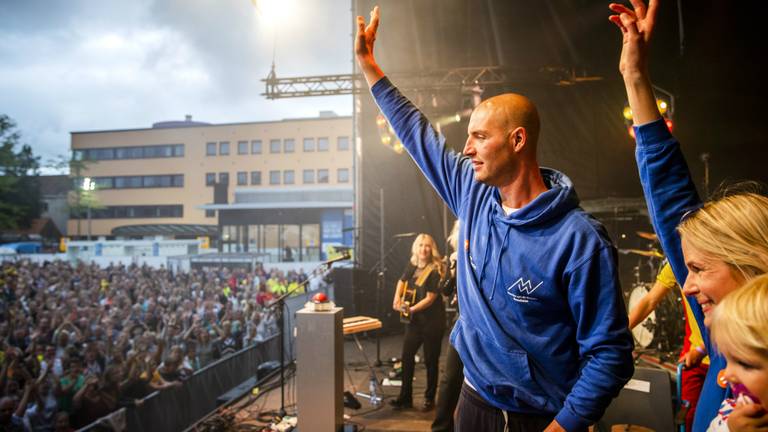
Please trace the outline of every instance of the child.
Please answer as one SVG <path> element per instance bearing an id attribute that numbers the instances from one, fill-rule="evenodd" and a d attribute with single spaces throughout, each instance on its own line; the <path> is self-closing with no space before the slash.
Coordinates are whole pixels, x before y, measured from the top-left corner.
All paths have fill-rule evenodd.
<path id="1" fill-rule="evenodd" d="M 727 431 L 736 432 L 761 427 L 755 423 L 768 407 L 768 275 L 763 275 L 749 281 L 743 288 L 730 293 L 714 310 L 711 328 L 711 335 L 715 345 L 728 361 L 723 378 L 731 387 L 734 397 L 724 400 L 717 417 L 710 423 L 709 431 Z"/>

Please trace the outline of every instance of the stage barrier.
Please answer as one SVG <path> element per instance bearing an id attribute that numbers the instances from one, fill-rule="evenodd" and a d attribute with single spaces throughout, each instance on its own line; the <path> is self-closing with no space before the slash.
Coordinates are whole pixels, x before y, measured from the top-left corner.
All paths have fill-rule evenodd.
<path id="1" fill-rule="evenodd" d="M 258 367 L 264 362 L 277 360 L 279 356 L 279 336 L 276 334 L 262 342 L 250 346 L 217 361 L 196 372 L 179 387 L 155 392 L 146 397 L 140 406 L 121 409 L 79 430 L 91 432 L 109 430 L 121 430 L 122 424 L 129 431 L 159 432 L 182 431 L 215 409 L 217 398 L 251 377 L 256 376 Z"/>

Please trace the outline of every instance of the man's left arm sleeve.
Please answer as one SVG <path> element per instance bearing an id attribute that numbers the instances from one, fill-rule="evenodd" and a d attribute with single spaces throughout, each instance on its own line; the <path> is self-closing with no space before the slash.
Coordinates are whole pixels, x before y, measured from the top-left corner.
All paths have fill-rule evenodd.
<path id="1" fill-rule="evenodd" d="M 628 320 L 618 279 L 616 253 L 612 246 L 605 245 L 567 273 L 568 299 L 573 317 L 576 323 L 576 338 L 579 349 L 579 358 L 582 365 L 579 377 L 565 400 L 564 406 L 555 418 L 567 431 L 581 431 L 601 418 L 606 408 L 632 376 L 634 369 L 632 356 L 633 340 L 628 328 Z"/>

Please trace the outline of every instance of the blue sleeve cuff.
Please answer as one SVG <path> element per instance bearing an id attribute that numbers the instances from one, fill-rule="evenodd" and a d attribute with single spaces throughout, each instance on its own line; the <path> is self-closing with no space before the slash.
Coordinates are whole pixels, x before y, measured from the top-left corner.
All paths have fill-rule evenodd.
<path id="1" fill-rule="evenodd" d="M 588 430 L 588 426 L 592 423 L 588 420 L 569 412 L 565 406 L 555 417 L 555 421 L 567 431 L 570 432 L 585 432 Z"/>
<path id="2" fill-rule="evenodd" d="M 388 77 L 384 76 L 371 86 L 371 92 L 376 100 L 380 95 L 382 93 L 392 86 L 392 85 Z"/>
<path id="3" fill-rule="evenodd" d="M 640 146 L 656 144 L 660 143 L 672 138 L 671 132 L 669 130 L 664 119 L 661 118 L 652 122 L 639 125 L 633 126 L 636 138 L 637 145 Z"/>

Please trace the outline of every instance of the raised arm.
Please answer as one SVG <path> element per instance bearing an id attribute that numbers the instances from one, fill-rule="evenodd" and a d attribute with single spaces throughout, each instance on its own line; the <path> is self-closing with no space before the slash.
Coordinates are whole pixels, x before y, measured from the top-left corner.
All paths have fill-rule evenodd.
<path id="1" fill-rule="evenodd" d="M 355 54 L 361 70 L 370 88 L 385 75 L 375 61 L 374 50 L 374 45 L 380 18 L 379 11 L 379 7 L 376 5 L 370 13 L 370 23 L 366 26 L 365 19 L 361 16 L 357 16 L 357 34 L 355 40 Z"/>
<path id="2" fill-rule="evenodd" d="M 612 3 L 608 6 L 615 14 L 608 18 L 621 29 L 623 38 L 619 68 L 625 83 L 629 104 L 633 114 L 633 121 L 635 125 L 646 124 L 661 118 L 657 107 L 648 69 L 648 50 L 655 22 L 658 5 L 658 0 L 650 0 L 647 8 L 642 0 L 631 0 L 634 11 L 621 4 Z"/>

